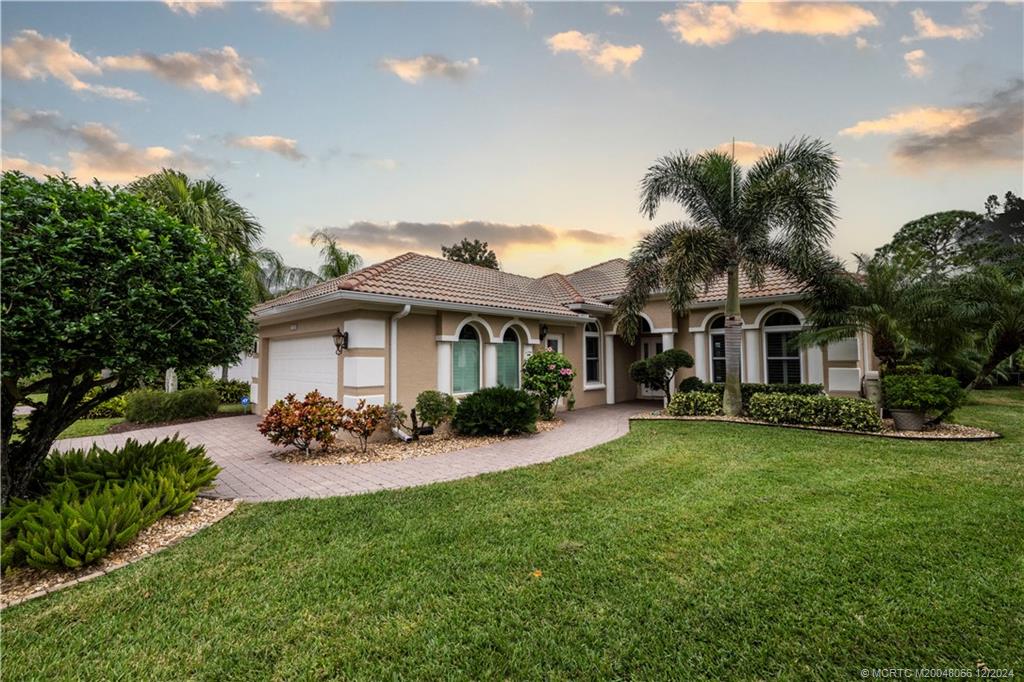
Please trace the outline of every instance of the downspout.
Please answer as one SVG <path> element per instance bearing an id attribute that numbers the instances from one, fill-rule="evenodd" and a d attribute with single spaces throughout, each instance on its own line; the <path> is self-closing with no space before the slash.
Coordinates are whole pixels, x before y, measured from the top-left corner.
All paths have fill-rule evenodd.
<path id="1" fill-rule="evenodd" d="M 390 398 L 389 402 L 393 404 L 397 403 L 397 379 L 398 375 L 397 364 L 397 342 L 398 320 L 403 318 L 410 314 L 411 310 L 411 304 L 405 304 L 401 310 L 391 317 L 390 326 L 389 345 L 389 365 L 390 369 L 389 374 L 389 392 Z M 409 442 L 413 438 L 397 427 L 393 427 L 391 432 L 397 437 L 404 442 Z"/>

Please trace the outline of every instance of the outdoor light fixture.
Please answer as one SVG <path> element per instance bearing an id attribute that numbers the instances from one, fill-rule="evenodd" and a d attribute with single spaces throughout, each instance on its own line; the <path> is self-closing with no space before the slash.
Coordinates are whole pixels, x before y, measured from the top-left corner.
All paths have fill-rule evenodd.
<path id="1" fill-rule="evenodd" d="M 336 347 L 336 354 L 341 355 L 344 349 L 348 349 L 349 341 L 349 336 L 348 332 L 343 332 L 340 327 L 339 327 L 333 335 L 334 343 Z"/>
<path id="2" fill-rule="evenodd" d="M 540 340 L 544 340 L 548 334 L 548 326 L 545 324 L 541 324 L 540 329 Z"/>

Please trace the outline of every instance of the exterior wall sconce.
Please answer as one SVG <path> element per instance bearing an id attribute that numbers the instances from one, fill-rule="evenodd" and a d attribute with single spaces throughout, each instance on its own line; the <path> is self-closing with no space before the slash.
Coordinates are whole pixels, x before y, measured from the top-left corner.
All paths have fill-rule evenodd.
<path id="1" fill-rule="evenodd" d="M 548 326 L 545 324 L 541 324 L 539 332 L 540 332 L 539 338 L 543 341 L 548 334 Z"/>
<path id="2" fill-rule="evenodd" d="M 341 355 L 349 346 L 349 336 L 348 332 L 342 332 L 340 326 L 332 336 L 336 349 L 336 354 Z"/>

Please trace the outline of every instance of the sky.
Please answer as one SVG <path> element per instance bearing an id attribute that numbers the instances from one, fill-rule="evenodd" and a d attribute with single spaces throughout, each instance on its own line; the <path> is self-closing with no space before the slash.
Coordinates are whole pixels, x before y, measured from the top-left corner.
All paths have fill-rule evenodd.
<path id="1" fill-rule="evenodd" d="M 645 171 L 661 154 L 717 148 L 735 138 L 738 160 L 747 164 L 766 148 L 806 134 L 829 142 L 842 163 L 835 196 L 840 212 L 831 249 L 842 258 L 883 245 L 902 224 L 923 215 L 949 209 L 980 210 L 989 194 L 1024 193 L 1024 20 L 1021 3 L 563 3 L 494 1 L 449 3 L 167 2 L 2 2 L 2 167 L 36 174 L 66 172 L 83 181 L 123 183 L 166 166 L 221 180 L 264 226 L 264 244 L 280 252 L 291 266 L 314 267 L 318 256 L 308 237 L 323 228 L 370 264 L 409 250 L 432 254 L 465 236 L 489 241 L 505 270 L 530 275 L 569 271 L 628 254 L 639 235 L 663 222 L 686 217 L 677 207 L 665 206 L 652 222 L 639 213 L 638 185 Z"/>

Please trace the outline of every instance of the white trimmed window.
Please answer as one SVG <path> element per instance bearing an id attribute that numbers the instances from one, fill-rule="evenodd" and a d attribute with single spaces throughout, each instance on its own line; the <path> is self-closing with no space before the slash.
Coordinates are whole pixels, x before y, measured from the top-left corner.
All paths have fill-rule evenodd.
<path id="1" fill-rule="evenodd" d="M 584 354 L 585 382 L 591 384 L 597 384 L 601 383 L 601 336 L 599 326 L 595 323 L 589 323 L 585 326 L 584 337 Z"/>
<path id="2" fill-rule="evenodd" d="M 764 323 L 764 341 L 767 384 L 797 384 L 802 382 L 802 368 L 799 348 L 796 343 L 796 338 L 801 329 L 800 321 L 793 313 L 786 311 L 778 311 L 769 315 Z"/>
<path id="3" fill-rule="evenodd" d="M 452 391 L 456 394 L 472 393 L 480 389 L 481 362 L 480 341 L 478 333 L 470 324 L 465 324 L 460 332 L 458 341 L 452 343 Z"/>
<path id="4" fill-rule="evenodd" d="M 709 355 L 711 359 L 711 382 L 716 383 L 724 383 L 726 375 L 726 366 L 725 315 L 718 315 L 709 326 Z M 742 378 L 742 346 L 741 351 L 739 374 Z"/>
<path id="5" fill-rule="evenodd" d="M 502 343 L 497 344 L 497 384 L 518 389 L 520 384 L 520 344 L 518 334 L 510 327 L 504 334 Z"/>

